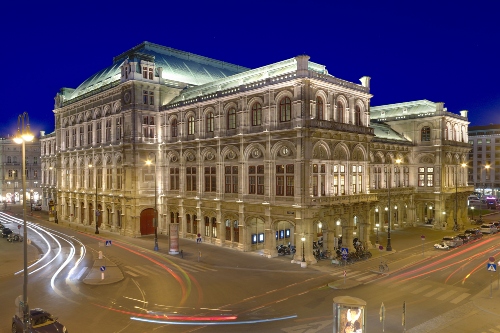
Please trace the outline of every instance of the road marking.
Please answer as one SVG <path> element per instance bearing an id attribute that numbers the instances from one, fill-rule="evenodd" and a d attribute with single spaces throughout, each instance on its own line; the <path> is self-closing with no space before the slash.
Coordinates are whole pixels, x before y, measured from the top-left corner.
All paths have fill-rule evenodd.
<path id="1" fill-rule="evenodd" d="M 424 286 L 413 291 L 412 293 L 414 294 L 418 294 L 423 291 L 427 289 L 433 287 L 430 285 L 426 285 L 428 286 Z"/>
<path id="2" fill-rule="evenodd" d="M 89 267 L 82 267 L 82 268 L 76 276 L 75 275 L 73 279 L 75 280 L 79 280 L 88 268 Z"/>
<path id="3" fill-rule="evenodd" d="M 442 295 L 437 298 L 439 300 L 444 300 L 457 292 L 458 291 L 452 291 L 454 290 L 450 291 L 449 291 Z"/>
<path id="4" fill-rule="evenodd" d="M 366 276 L 356 279 L 356 281 L 363 281 L 367 279 L 371 278 L 375 276 L 377 276 L 380 274 L 371 273 L 373 274 L 370 274 Z"/>
<path id="5" fill-rule="evenodd" d="M 144 265 L 142 266 L 137 266 L 139 267 L 143 270 L 150 273 L 154 275 L 158 275 L 160 273 L 156 271 L 155 271 L 149 266 Z"/>
<path id="6" fill-rule="evenodd" d="M 431 297 L 440 292 L 445 289 L 443 288 L 437 288 L 432 291 L 424 295 L 426 297 Z"/>
<path id="7" fill-rule="evenodd" d="M 124 272 L 134 277 L 136 277 L 140 276 L 140 275 L 133 273 L 129 271 L 126 271 Z"/>
<path id="8" fill-rule="evenodd" d="M 130 266 L 124 266 L 124 267 L 137 273 L 144 276 L 148 276 L 149 275 L 143 272 L 138 269 L 134 268 Z"/>
<path id="9" fill-rule="evenodd" d="M 363 275 L 367 273 L 368 272 L 360 271 L 354 271 L 353 273 L 352 271 L 350 275 L 349 272 L 347 272 L 346 277 L 349 278 L 357 277 Z"/>
<path id="10" fill-rule="evenodd" d="M 179 266 L 183 267 L 187 267 L 193 269 L 197 269 L 203 271 L 207 271 L 207 270 L 216 272 L 218 270 L 214 269 L 198 265 L 194 265 L 186 263 L 177 263 Z"/>
<path id="11" fill-rule="evenodd" d="M 471 295 L 467 293 L 464 293 L 450 301 L 451 303 L 456 304 L 463 300 L 469 296 Z"/>

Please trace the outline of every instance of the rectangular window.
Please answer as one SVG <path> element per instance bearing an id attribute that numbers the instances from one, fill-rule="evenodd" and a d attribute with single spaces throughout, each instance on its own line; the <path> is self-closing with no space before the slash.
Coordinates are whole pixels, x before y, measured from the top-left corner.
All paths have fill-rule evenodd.
<path id="1" fill-rule="evenodd" d="M 149 92 L 149 105 L 154 105 L 154 92 Z"/>
<path id="2" fill-rule="evenodd" d="M 102 139 L 102 122 L 100 121 L 97 122 L 96 131 L 96 141 L 97 143 L 101 143 Z"/>
<path id="3" fill-rule="evenodd" d="M 145 79 L 147 79 L 148 72 L 148 68 L 147 67 L 143 67 L 142 69 L 143 73 L 142 71 L 143 77 Z"/>
<path id="4" fill-rule="evenodd" d="M 97 171 L 97 179 L 96 177 L 97 187 L 98 189 L 102 189 L 103 185 L 102 183 L 103 181 L 103 170 L 102 168 L 98 168 Z"/>
<path id="5" fill-rule="evenodd" d="M 276 196 L 294 196 L 294 164 L 288 164 L 286 165 L 276 165 Z"/>
<path id="6" fill-rule="evenodd" d="M 153 116 L 143 116 L 143 122 L 142 126 L 143 132 L 143 136 L 146 138 L 155 138 L 155 129 L 156 131 L 155 124 L 155 117 Z"/>
<path id="7" fill-rule="evenodd" d="M 153 68 L 149 68 L 148 72 L 149 74 L 149 80 L 153 80 Z"/>
<path id="8" fill-rule="evenodd" d="M 260 165 L 256 166 L 249 166 L 249 194 L 256 194 L 263 195 L 264 193 L 264 167 L 263 165 Z"/>
<path id="9" fill-rule="evenodd" d="M 93 129 L 92 128 L 92 124 L 88 124 L 87 127 L 87 144 L 90 145 L 91 145 L 93 141 L 92 138 L 92 133 Z"/>
<path id="10" fill-rule="evenodd" d="M 69 148 L 69 141 L 70 143 L 69 134 L 69 129 L 65 131 L 65 139 L 66 149 Z"/>
<path id="11" fill-rule="evenodd" d="M 73 128 L 72 131 L 72 147 L 76 147 L 77 145 L 77 133 L 76 128 Z"/>
<path id="12" fill-rule="evenodd" d="M 82 147 L 84 144 L 84 126 L 80 126 L 79 132 L 80 134 L 80 141 L 79 143 Z"/>
<path id="13" fill-rule="evenodd" d="M 205 167 L 205 192 L 216 192 L 216 167 L 212 166 L 213 167 Z"/>
<path id="14" fill-rule="evenodd" d="M 319 195 L 324 196 L 326 191 L 325 186 L 325 174 L 326 168 L 325 164 L 313 164 L 312 166 L 313 178 L 312 188 L 313 196 L 317 196 Z"/>
<path id="15" fill-rule="evenodd" d="M 121 140 L 122 127 L 121 118 L 119 117 L 117 118 L 116 119 L 116 130 L 115 137 L 117 141 Z"/>
<path id="16" fill-rule="evenodd" d="M 186 191 L 196 191 L 196 167 L 186 167 Z"/>
<path id="17" fill-rule="evenodd" d="M 432 174 L 428 174 L 427 177 L 427 185 L 428 187 L 432 187 L 433 185 L 433 176 Z"/>
<path id="18" fill-rule="evenodd" d="M 179 190 L 179 168 L 170 168 L 170 190 Z"/>
<path id="19" fill-rule="evenodd" d="M 225 166 L 225 193 L 238 193 L 238 167 L 236 166 Z"/>
<path id="20" fill-rule="evenodd" d="M 112 170 L 111 168 L 107 168 L 106 171 L 106 189 L 111 190 L 112 188 Z"/>
<path id="21" fill-rule="evenodd" d="M 147 105 L 148 103 L 148 99 L 149 95 L 148 91 L 144 90 L 143 93 L 143 104 Z"/>
<path id="22" fill-rule="evenodd" d="M 117 168 L 116 171 L 116 189 L 120 190 L 121 188 L 122 190 L 122 168 Z"/>
<path id="23" fill-rule="evenodd" d="M 111 140 L 111 119 L 106 119 L 106 130 L 105 128 L 106 134 L 106 142 L 110 142 Z"/>

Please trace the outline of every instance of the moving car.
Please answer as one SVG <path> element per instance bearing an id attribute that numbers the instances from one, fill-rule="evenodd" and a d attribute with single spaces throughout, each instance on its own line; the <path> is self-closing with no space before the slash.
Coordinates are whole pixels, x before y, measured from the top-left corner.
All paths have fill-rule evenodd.
<path id="1" fill-rule="evenodd" d="M 483 235 L 479 229 L 473 228 L 474 229 L 469 229 L 465 230 L 464 234 L 469 236 L 470 240 L 482 239 Z"/>
<path id="2" fill-rule="evenodd" d="M 7 237 L 14 232 L 9 228 L 5 227 L 2 230 L 2 238 L 6 238 Z"/>
<path id="3" fill-rule="evenodd" d="M 35 308 L 30 310 L 30 317 L 32 329 L 29 331 L 35 333 L 66 333 L 68 332 L 64 325 L 57 321 L 57 318 L 54 317 L 49 313 L 39 308 Z M 12 332 L 15 333 L 19 332 L 23 332 L 23 326 L 22 319 L 17 314 L 12 317 Z"/>
<path id="4" fill-rule="evenodd" d="M 456 236 L 445 236 L 444 238 L 443 236 L 442 242 L 449 246 L 450 247 L 457 247 L 461 245 L 463 245 L 463 240 Z"/>
<path id="5" fill-rule="evenodd" d="M 486 224 L 482 224 L 480 227 L 480 231 L 484 234 L 494 234 L 498 232 L 498 230 L 494 224 L 492 223 L 488 223 Z"/>

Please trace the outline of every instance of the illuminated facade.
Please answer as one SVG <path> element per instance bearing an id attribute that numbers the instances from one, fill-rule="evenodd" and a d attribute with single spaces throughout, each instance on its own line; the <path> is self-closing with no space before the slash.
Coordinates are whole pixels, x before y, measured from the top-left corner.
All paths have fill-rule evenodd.
<path id="1" fill-rule="evenodd" d="M 347 245 L 356 237 L 369 244 L 375 221 L 383 218 L 388 176 L 382 169 L 400 157 L 404 162 L 391 177 L 395 199 L 390 203 L 402 206 L 391 221 L 393 227 L 412 225 L 423 213 L 418 195 L 445 191 L 450 184 L 441 181 L 449 175 L 445 164 L 462 158 L 467 150 L 460 140 L 443 140 L 443 118 L 467 126 L 467 116 L 457 116 L 442 109 L 442 104 L 425 101 L 411 102 L 426 105 L 426 115 L 409 119 L 376 116 L 370 125 L 370 78 L 362 77 L 359 85 L 329 75 L 324 66 L 309 61 L 309 56 L 300 56 L 256 69 L 249 69 L 145 42 L 115 58 L 112 65 L 93 76 L 76 89 L 63 88 L 57 96 L 54 111 L 57 130 L 42 140 L 42 173 L 44 181 L 55 181 L 59 221 L 75 224 L 94 225 L 127 236 L 152 235 L 155 197 L 159 215 L 158 233 L 167 233 L 169 223 L 178 223 L 181 237 L 194 239 L 199 233 L 205 242 L 251 252 L 258 250 L 270 256 L 277 256 L 276 245 L 290 242 L 298 246 L 304 236 L 307 249 L 322 235 L 329 249 L 333 249 L 334 237 L 342 235 Z M 430 186 L 418 187 L 419 164 L 434 165 L 436 177 Z M 422 126 L 429 128 L 432 145 L 417 138 Z M 441 159 L 429 159 L 438 149 L 443 154 Z M 437 205 L 444 194 L 427 199 Z M 306 260 L 314 262 L 312 255 L 306 251 Z M 156 165 L 145 165 L 151 159 L 156 160 Z M 412 114 L 422 109 L 408 107 Z M 413 126 L 414 132 L 404 131 L 407 126 Z M 95 207 L 102 213 L 95 218 Z M 399 109 L 395 105 L 381 107 Z M 469 190 L 461 186 L 460 192 Z"/>
<path id="2" fill-rule="evenodd" d="M 21 146 L 13 141 L 12 138 L 0 138 L 0 166 L 1 180 L 0 201 L 10 203 L 22 203 L 22 153 Z M 28 203 L 32 203 L 31 198 L 33 198 L 33 202 L 38 202 L 41 198 L 42 193 L 40 187 L 41 181 L 40 145 L 40 141 L 36 138 L 31 142 L 26 143 L 25 154 L 26 152 L 26 198 Z"/>

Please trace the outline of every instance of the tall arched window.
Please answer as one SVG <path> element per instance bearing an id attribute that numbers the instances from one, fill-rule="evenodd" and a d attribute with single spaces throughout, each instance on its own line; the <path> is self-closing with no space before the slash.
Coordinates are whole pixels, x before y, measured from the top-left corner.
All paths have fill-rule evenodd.
<path id="1" fill-rule="evenodd" d="M 194 135 L 195 131 L 195 120 L 194 116 L 189 116 L 188 119 L 188 135 Z"/>
<path id="2" fill-rule="evenodd" d="M 236 127 L 236 110 L 233 108 L 231 108 L 228 112 L 227 124 L 227 128 L 230 129 L 235 129 Z"/>
<path id="3" fill-rule="evenodd" d="M 258 102 L 253 104 L 251 112 L 252 118 L 252 126 L 258 126 L 262 125 L 262 105 Z"/>
<path id="4" fill-rule="evenodd" d="M 171 123 L 171 137 L 176 137 L 178 136 L 177 119 L 173 119 Z"/>
<path id="5" fill-rule="evenodd" d="M 354 119 L 354 124 L 358 126 L 362 125 L 361 122 L 361 108 L 357 105 L 355 106 Z"/>
<path id="6" fill-rule="evenodd" d="M 279 108 L 279 118 L 281 122 L 286 122 L 291 120 L 291 101 L 289 97 L 285 97 L 280 101 Z"/>
<path id="7" fill-rule="evenodd" d="M 344 105 L 341 103 L 343 102 L 338 101 L 336 105 L 336 118 L 335 116 L 337 122 L 344 122 Z"/>
<path id="8" fill-rule="evenodd" d="M 213 132 L 214 130 L 214 114 L 211 112 L 209 112 L 206 117 L 206 131 L 209 132 Z"/>
<path id="9" fill-rule="evenodd" d="M 430 127 L 426 126 L 421 129 L 421 141 L 430 141 Z"/>
<path id="10" fill-rule="evenodd" d="M 323 120 L 324 118 L 324 106 L 323 101 L 321 97 L 317 97 L 316 103 L 317 119 L 319 120 Z"/>

